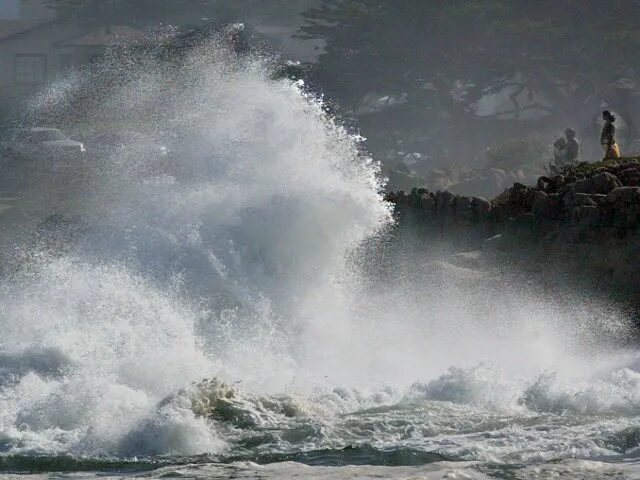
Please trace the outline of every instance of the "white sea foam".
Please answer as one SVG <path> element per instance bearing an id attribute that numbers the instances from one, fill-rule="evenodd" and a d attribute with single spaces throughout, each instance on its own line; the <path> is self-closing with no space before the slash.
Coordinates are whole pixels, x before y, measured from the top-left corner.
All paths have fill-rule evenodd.
<path id="1" fill-rule="evenodd" d="M 543 461 L 559 458 L 625 455 L 638 446 L 629 432 L 640 401 L 638 373 L 631 356 L 612 347 L 626 333 L 627 323 L 616 310 L 575 295 L 559 298 L 499 276 L 450 268 L 444 258 L 427 259 L 432 252 L 416 247 L 399 232 L 389 246 L 390 210 L 380 196 L 375 164 L 359 151 L 358 140 L 333 123 L 297 83 L 271 79 L 262 59 L 234 57 L 218 43 L 197 49 L 179 69 L 149 60 L 129 73 L 131 81 L 85 112 L 87 124 L 103 122 L 107 111 L 141 131 L 134 143 L 43 192 L 37 178 L 25 209 L 33 223 L 56 208 L 68 219 L 46 222 L 35 238 L 18 243 L 19 254 L 0 283 L 0 452 L 130 457 L 168 454 L 233 453 L 235 445 L 261 445 L 260 452 L 293 452 L 361 446 L 437 451 L 455 458 L 501 462 Z M 192 402 L 215 397 L 190 384 L 217 377 L 235 387 L 235 397 L 216 412 L 198 410 Z M 153 152 L 155 143 L 176 133 L 183 137 L 171 165 Z M 50 95 L 38 108 L 54 108 L 61 95 Z"/>
<path id="2" fill-rule="evenodd" d="M 53 184 L 42 190 L 36 176 L 25 211 L 34 218 L 55 209 L 80 220 L 46 222 L 39 241 L 17 246 L 22 253 L 0 285 L 3 365 L 7 378 L 0 399 L 0 423 L 3 451 L 103 455 L 191 454 L 224 452 L 224 445 L 208 420 L 195 417 L 187 400 L 158 407 L 160 400 L 190 384 L 217 375 L 270 391 L 284 390 L 299 373 L 298 363 L 305 363 L 305 348 L 296 346 L 296 339 L 304 340 L 309 322 L 323 321 L 335 337 L 345 316 L 338 305 L 344 292 L 337 284 L 346 272 L 348 252 L 389 221 L 389 209 L 379 196 L 374 164 L 359 154 L 357 141 L 325 116 L 320 105 L 293 82 L 272 80 L 261 59 L 237 59 L 217 43 L 195 51 L 181 72 L 171 72 L 159 63 L 147 62 L 138 71 L 125 73 L 133 80 L 110 94 L 98 112 L 113 111 L 142 130 L 136 143 L 82 172 L 72 172 L 64 186 Z M 174 162 L 170 175 L 159 170 L 161 159 L 150 152 L 153 134 L 170 134 L 173 129 L 186 136 L 179 146 L 187 148 Z M 331 314 L 319 319 L 316 308 L 320 301 L 342 313 L 331 323 Z M 54 109 L 61 95 L 49 95 L 37 108 Z M 78 236 L 68 233 L 73 222 L 78 222 Z M 86 123 L 97 121 L 89 108 Z"/>

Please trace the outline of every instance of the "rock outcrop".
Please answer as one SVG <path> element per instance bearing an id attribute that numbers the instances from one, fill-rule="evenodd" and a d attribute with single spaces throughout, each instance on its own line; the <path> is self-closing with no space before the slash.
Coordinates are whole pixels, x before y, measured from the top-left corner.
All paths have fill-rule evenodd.
<path id="1" fill-rule="evenodd" d="M 424 189 L 413 189 L 410 193 L 400 192 L 389 194 L 386 198 L 394 204 L 401 220 L 407 211 L 412 213 L 412 217 L 445 231 L 459 232 L 465 230 L 479 232 L 485 238 L 498 236 L 499 241 L 490 242 L 492 247 L 508 253 L 523 253 L 536 268 L 564 268 L 587 278 L 598 286 L 622 294 L 640 307 L 640 158 L 629 158 L 615 162 L 579 165 L 564 171 L 562 175 L 539 178 L 537 185 L 532 187 L 517 183 L 491 201 L 478 197 L 459 196 L 449 192 L 430 192 Z"/>
<path id="2" fill-rule="evenodd" d="M 421 187 L 432 191 L 445 190 L 460 195 L 494 197 L 516 182 L 527 184 L 534 184 L 537 176 L 530 172 L 526 172 L 522 170 L 508 171 L 496 168 L 473 168 L 461 166 L 444 169 L 434 169 L 413 173 L 406 167 L 402 170 L 398 168 L 384 172 L 388 179 L 387 190 L 392 192 L 402 190 L 409 191 L 414 187 Z"/>

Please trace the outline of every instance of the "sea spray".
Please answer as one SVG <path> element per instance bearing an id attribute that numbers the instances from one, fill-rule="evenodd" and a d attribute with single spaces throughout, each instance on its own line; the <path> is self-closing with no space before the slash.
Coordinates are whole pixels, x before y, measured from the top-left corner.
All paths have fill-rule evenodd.
<path id="1" fill-rule="evenodd" d="M 29 221 L 40 221 L 40 241 L 27 240 L 16 245 L 18 253 L 0 287 L 3 356 L 24 357 L 35 348 L 58 352 L 66 370 L 57 376 L 59 358 L 43 368 L 23 368 L 4 382 L 0 410 L 5 452 L 71 453 L 82 455 L 134 455 L 216 453 L 225 449 L 209 419 L 194 414 L 188 401 L 158 406 L 163 398 L 194 382 L 217 375 L 260 390 L 280 391 L 296 380 L 307 349 L 299 344 L 311 322 L 322 322 L 335 336 L 347 312 L 323 317 L 308 309 L 309 299 L 329 298 L 336 306 L 344 293 L 340 285 L 351 250 L 390 221 L 390 208 L 381 199 L 375 164 L 361 153 L 357 140 L 328 118 L 317 101 L 292 81 L 271 79 L 265 61 L 252 57 L 239 58 L 216 41 L 195 49 L 179 67 L 145 59 L 133 69 L 113 63 L 100 68 L 122 68 L 123 81 L 98 103 L 94 101 L 66 121 L 93 128 L 120 117 L 126 128 L 138 128 L 137 142 L 104 158 L 91 157 L 57 184 L 35 171 L 25 211 Z M 60 89 L 40 104 L 43 119 L 62 102 L 73 104 L 77 88 Z M 151 153 L 153 141 L 170 139 L 180 137 L 170 162 Z"/>
<path id="2" fill-rule="evenodd" d="M 31 118 L 66 119 L 68 128 L 120 128 L 128 139 L 123 148 L 90 158 L 60 179 L 32 171 L 24 211 L 32 231 L 16 242 L 16 253 L 0 283 L 1 356 L 0 445 L 3 454 L 34 454 L 121 458 L 207 454 L 251 460 L 276 453 L 295 460 L 311 450 L 323 450 L 332 459 L 346 448 L 366 453 L 371 462 L 388 461 L 380 452 L 397 451 L 400 458 L 415 458 L 414 452 L 436 451 L 453 458 L 505 462 L 601 455 L 623 455 L 637 446 L 631 433 L 638 384 L 633 354 L 612 348 L 628 327 L 622 315 L 608 305 L 593 305 L 577 294 L 562 298 L 535 291 L 514 276 L 453 266 L 423 239 L 403 241 L 401 229 L 391 229 L 391 208 L 381 199 L 377 165 L 364 154 L 358 140 L 332 121 L 298 83 L 273 79 L 263 58 L 237 55 L 218 40 L 197 46 L 175 63 L 148 53 L 120 52 L 94 68 L 119 80 L 94 96 L 82 94 L 93 73 L 37 103 Z M 217 397 L 220 384 L 234 393 L 226 404 Z M 158 143 L 166 143 L 168 154 L 159 153 Z M 81 106 L 65 117 L 69 105 Z"/>

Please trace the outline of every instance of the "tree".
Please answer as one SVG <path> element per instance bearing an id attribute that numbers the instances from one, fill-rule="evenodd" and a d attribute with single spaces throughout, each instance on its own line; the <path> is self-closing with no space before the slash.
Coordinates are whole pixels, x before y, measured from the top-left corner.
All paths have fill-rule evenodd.
<path id="1" fill-rule="evenodd" d="M 324 39 L 327 47 L 319 59 L 317 75 L 327 94 L 348 109 L 355 110 L 366 95 L 372 92 L 403 96 L 407 100 L 393 111 L 382 114 L 378 123 L 385 131 L 406 129 L 411 123 L 422 122 L 429 125 L 423 135 L 432 146 L 442 140 L 448 144 L 456 143 L 455 135 L 467 137 L 480 131 L 480 142 L 491 143 L 486 137 L 492 129 L 500 136 L 511 126 L 492 118 L 478 118 L 473 108 L 483 95 L 510 87 L 513 113 L 517 117 L 533 106 L 520 105 L 523 93 L 534 99 L 541 94 L 548 101 L 534 106 L 548 111 L 547 124 L 554 125 L 576 116 L 576 110 L 590 94 L 616 103 L 613 84 L 621 78 L 637 82 L 640 78 L 635 59 L 640 48 L 640 2 L 626 0 L 604 3 L 598 0 L 535 1 L 509 0 L 324 0 L 322 5 L 305 13 L 306 23 L 299 35 L 305 38 Z M 389 123 L 390 114 L 398 119 L 399 124 Z M 450 93 L 456 88 L 461 91 L 455 96 Z M 369 119 L 360 119 L 366 125 Z"/>

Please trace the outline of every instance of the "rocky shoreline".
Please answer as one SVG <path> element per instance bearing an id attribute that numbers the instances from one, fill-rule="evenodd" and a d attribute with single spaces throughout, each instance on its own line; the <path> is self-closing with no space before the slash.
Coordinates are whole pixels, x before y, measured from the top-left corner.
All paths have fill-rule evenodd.
<path id="1" fill-rule="evenodd" d="M 583 163 L 563 171 L 561 175 L 539 178 L 536 187 L 517 183 L 493 200 L 415 188 L 410 192 L 396 192 L 387 195 L 387 200 L 395 204 L 398 221 L 428 226 L 430 230 L 441 235 L 465 236 L 473 239 L 471 248 L 486 252 L 490 251 L 519 263 L 520 267 L 545 277 L 569 273 L 575 285 L 593 288 L 613 298 L 618 299 L 640 311 L 640 158 L 626 158 L 615 161 L 592 164 Z"/>

